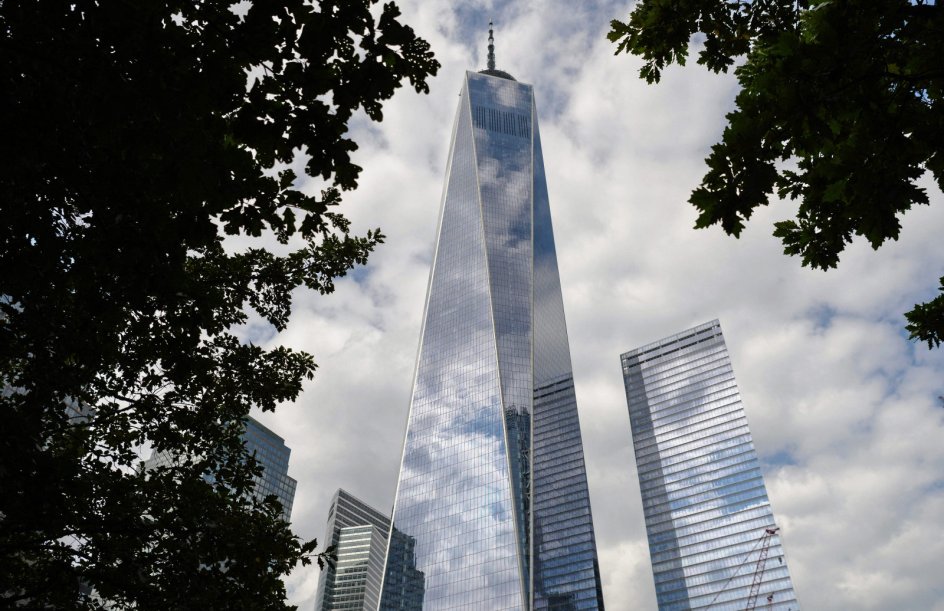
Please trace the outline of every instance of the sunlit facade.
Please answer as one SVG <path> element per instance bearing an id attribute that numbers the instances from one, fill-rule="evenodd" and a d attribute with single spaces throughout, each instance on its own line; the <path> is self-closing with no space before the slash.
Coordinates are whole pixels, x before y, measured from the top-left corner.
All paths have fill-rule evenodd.
<path id="1" fill-rule="evenodd" d="M 335 547 L 338 561 L 326 565 L 320 574 L 315 607 L 315 611 L 377 611 L 390 523 L 389 517 L 343 489 L 339 489 L 333 497 L 329 511 L 325 536 L 319 540 L 326 547 Z"/>
<path id="2" fill-rule="evenodd" d="M 386 584 L 381 609 L 603 609 L 603 602 L 545 175 L 532 87 L 496 70 L 465 74 L 452 136 L 436 246 L 393 517 L 393 530 L 409 538 L 415 569 L 424 575 L 424 597 L 399 604 L 387 598 Z M 392 563 L 388 561 L 386 579 L 391 579 Z"/>
<path id="3" fill-rule="evenodd" d="M 697 610 L 732 611 L 745 609 L 757 575 L 756 608 L 768 611 L 799 611 L 798 605 L 778 533 L 770 537 L 765 561 L 760 562 L 765 548 L 764 533 L 776 526 L 719 322 L 715 320 L 623 354 L 621 358 L 659 611 Z"/>
<path id="4" fill-rule="evenodd" d="M 383 531 L 372 525 L 344 527 L 339 533 L 335 571 L 331 596 L 323 608 L 335 611 L 375 611 L 378 606 L 388 531 Z"/>

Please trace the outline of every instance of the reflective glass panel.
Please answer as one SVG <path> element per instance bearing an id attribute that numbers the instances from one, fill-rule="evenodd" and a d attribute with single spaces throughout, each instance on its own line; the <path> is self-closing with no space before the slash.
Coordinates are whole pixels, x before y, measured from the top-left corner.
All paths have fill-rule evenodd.
<path id="1" fill-rule="evenodd" d="M 533 356 L 534 368 L 533 508 L 534 608 L 560 610 L 602 610 L 604 606 L 571 363 L 539 130 L 536 117 L 533 122 L 534 264 L 534 323 Z"/>
<path id="2" fill-rule="evenodd" d="M 482 217 L 478 191 L 468 90 L 463 90 L 453 139 L 438 240 L 427 301 L 426 313 L 393 518 L 393 532 L 385 578 L 391 583 L 403 581 L 395 572 L 415 570 L 422 574 L 424 584 L 422 600 L 402 596 L 385 582 L 381 609 L 521 609 L 523 600 L 508 462 L 494 326 L 492 316 Z"/>

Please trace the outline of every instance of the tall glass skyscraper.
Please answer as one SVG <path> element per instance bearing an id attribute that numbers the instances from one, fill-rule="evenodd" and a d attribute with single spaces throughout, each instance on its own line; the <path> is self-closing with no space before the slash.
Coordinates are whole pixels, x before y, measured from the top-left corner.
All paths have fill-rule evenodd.
<path id="1" fill-rule="evenodd" d="M 751 601 L 761 610 L 799 610 L 757 458 L 719 322 L 715 320 L 626 353 L 621 358 L 659 611 L 706 609 L 713 611 L 744 610 Z"/>
<path id="2" fill-rule="evenodd" d="M 394 531 L 412 539 L 416 568 L 426 576 L 422 609 L 603 609 L 603 602 L 545 175 L 532 87 L 497 69 L 490 58 L 489 69 L 479 73 L 466 72 L 453 131 L 440 219 L 393 518 Z M 400 604 L 388 599 L 385 585 L 382 609 L 415 608 L 416 601 Z M 392 563 L 388 561 L 386 580 L 390 579 Z"/>

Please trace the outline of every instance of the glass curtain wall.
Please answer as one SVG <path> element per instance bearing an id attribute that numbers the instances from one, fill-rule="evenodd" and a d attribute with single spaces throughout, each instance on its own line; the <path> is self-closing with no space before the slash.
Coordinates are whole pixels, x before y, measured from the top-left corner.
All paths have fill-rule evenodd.
<path id="1" fill-rule="evenodd" d="M 337 565 L 328 562 L 320 574 L 314 611 L 326 611 L 338 609 L 354 609 L 366 611 L 376 611 L 379 599 L 388 534 L 390 529 L 390 518 L 345 490 L 339 489 L 333 497 L 329 510 L 325 536 L 321 540 L 325 547 L 334 546 L 338 557 Z"/>
<path id="2" fill-rule="evenodd" d="M 766 530 L 776 528 L 764 482 L 719 322 L 715 320 L 623 354 L 621 358 L 659 611 L 695 610 L 732 611 L 745 609 L 759 564 Z M 758 610 L 799 611 L 778 533 L 771 538 L 756 599 Z"/>
<path id="3" fill-rule="evenodd" d="M 432 269 L 392 526 L 409 545 L 410 554 L 398 553 L 423 575 L 424 591 L 421 605 L 395 606 L 385 582 L 381 608 L 466 609 L 602 609 L 595 549 L 558 276 L 532 88 L 496 70 L 491 75 L 469 72 L 464 82 L 450 150 L 437 245 Z M 569 385 L 565 401 L 544 401 L 539 421 L 535 396 L 563 378 Z M 393 577 L 395 549 L 391 542 L 385 580 Z M 560 433 L 568 438 L 563 447 L 549 440 Z M 564 458 L 540 454 L 557 452 L 566 445 Z"/>

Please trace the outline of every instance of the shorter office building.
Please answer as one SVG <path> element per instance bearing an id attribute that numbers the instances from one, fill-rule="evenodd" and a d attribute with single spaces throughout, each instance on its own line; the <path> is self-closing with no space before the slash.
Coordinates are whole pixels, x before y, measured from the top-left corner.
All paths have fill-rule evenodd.
<path id="1" fill-rule="evenodd" d="M 342 610 L 365 610 L 376 611 L 379 601 L 390 522 L 389 517 L 340 488 L 332 500 L 328 515 L 326 533 L 322 541 L 325 547 L 334 546 L 337 558 L 336 562 L 327 564 L 321 573 L 315 605 L 316 611 Z"/>
<path id="2" fill-rule="evenodd" d="M 323 605 L 322 609 L 341 610 L 357 610 L 376 609 L 379 598 L 382 578 L 387 537 L 387 532 L 373 525 L 349 526 L 340 529 L 337 547 L 337 558 L 334 568 L 334 577 L 329 599 Z"/>
<path id="3" fill-rule="evenodd" d="M 770 503 L 719 322 L 715 320 L 623 354 L 621 359 L 659 611 L 683 611 L 694 610 L 729 611 L 758 608 L 767 611 L 795 611 L 799 608 Z"/>

